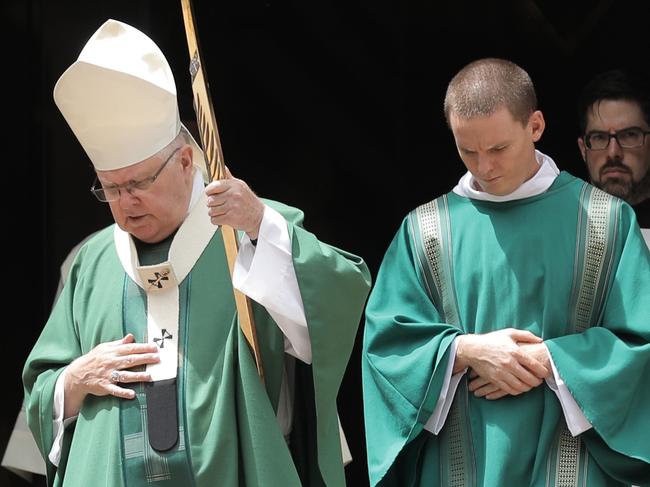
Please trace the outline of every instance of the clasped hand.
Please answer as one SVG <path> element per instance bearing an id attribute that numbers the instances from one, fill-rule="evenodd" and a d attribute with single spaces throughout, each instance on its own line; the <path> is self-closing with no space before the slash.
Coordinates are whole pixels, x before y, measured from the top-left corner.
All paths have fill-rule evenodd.
<path id="1" fill-rule="evenodd" d="M 463 335 L 459 337 L 454 368 L 454 373 L 458 373 L 466 368 L 470 369 L 469 390 L 479 397 L 490 399 L 498 399 L 507 395 L 519 395 L 540 385 L 551 373 L 550 363 L 546 346 L 541 338 L 528 331 L 509 328 L 481 335 L 475 334 Z"/>

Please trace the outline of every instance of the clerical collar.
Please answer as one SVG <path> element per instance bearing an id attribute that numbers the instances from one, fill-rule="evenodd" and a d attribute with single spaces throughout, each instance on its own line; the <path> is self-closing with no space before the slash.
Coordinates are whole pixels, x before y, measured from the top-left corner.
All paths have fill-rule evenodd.
<path id="1" fill-rule="evenodd" d="M 152 265 L 167 261 L 169 249 L 177 230 L 171 234 L 160 242 L 152 243 L 144 242 L 132 236 L 132 239 L 137 252 L 139 261 L 141 265 Z"/>
<path id="2" fill-rule="evenodd" d="M 463 197 L 473 199 L 486 201 L 501 202 L 516 200 L 526 198 L 540 194 L 546 191 L 553 183 L 560 172 L 552 158 L 544 154 L 540 151 L 535 151 L 536 160 L 540 167 L 534 176 L 525 182 L 508 195 L 495 195 L 475 189 L 476 180 L 469 171 L 459 180 L 457 185 L 453 188 L 453 192 Z"/>

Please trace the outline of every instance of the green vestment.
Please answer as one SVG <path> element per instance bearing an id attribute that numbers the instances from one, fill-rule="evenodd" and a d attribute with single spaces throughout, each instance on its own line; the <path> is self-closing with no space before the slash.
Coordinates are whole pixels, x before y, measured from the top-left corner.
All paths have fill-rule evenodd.
<path id="1" fill-rule="evenodd" d="M 476 201 L 450 193 L 414 210 L 404 221 L 386 253 L 367 307 L 363 352 L 363 383 L 369 471 L 372 486 L 484 486 L 491 487 L 612 486 L 650 482 L 650 259 L 630 206 L 562 171 L 548 191 L 529 198 L 505 202 Z M 524 394 L 491 401 L 468 393 L 466 376 L 461 380 L 442 431 L 436 436 L 423 428 L 438 402 L 453 340 L 462 333 L 484 333 L 511 327 L 528 330 L 544 339 L 562 379 L 593 428 L 574 438 L 568 432 L 559 399 L 545 383 Z"/>
<path id="2" fill-rule="evenodd" d="M 140 342 L 146 326 L 146 296 L 124 271 L 116 252 L 112 226 L 98 234 L 80 250 L 61 296 L 27 360 L 23 373 L 29 424 L 47 464 L 49 485 L 123 487 L 146 485 L 173 486 L 345 486 L 335 399 L 350 355 L 369 286 L 369 273 L 362 259 L 321 242 L 302 227 L 303 212 L 278 203 L 266 201 L 287 219 L 295 270 L 307 320 L 312 348 L 312 366 L 299 363 L 296 373 L 294 425 L 290 450 L 276 419 L 285 356 L 283 334 L 263 307 L 252 302 L 265 373 L 265 385 L 260 382 L 253 358 L 237 322 L 233 294 L 221 233 L 217 231 L 186 278 L 180 284 L 178 387 L 179 440 L 171 452 L 157 453 L 150 448 L 140 416 L 147 413 L 142 387 L 136 385 L 137 399 L 129 401 L 109 396 L 87 396 L 75 423 L 65 430 L 61 460 L 57 469 L 46 459 L 53 443 L 52 410 L 55 383 L 64 366 L 101 343 L 115 340 L 132 331 Z"/>

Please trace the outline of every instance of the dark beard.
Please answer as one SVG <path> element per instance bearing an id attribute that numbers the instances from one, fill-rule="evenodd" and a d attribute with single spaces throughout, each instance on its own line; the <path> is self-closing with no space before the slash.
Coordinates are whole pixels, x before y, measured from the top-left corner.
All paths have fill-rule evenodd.
<path id="1" fill-rule="evenodd" d="M 632 180 L 627 180 L 616 178 L 608 178 L 605 182 L 597 181 L 592 181 L 593 185 L 608 193 L 618 197 L 633 205 L 638 203 L 650 197 L 650 167 L 640 181 L 636 182 Z M 621 161 L 615 160 L 608 160 L 601 169 L 600 173 L 610 168 L 621 168 L 628 169 Z"/>
<path id="2" fill-rule="evenodd" d="M 609 177 L 605 182 L 594 182 L 594 185 L 599 188 L 608 193 L 618 197 L 624 200 L 628 201 L 630 194 L 634 188 L 635 184 L 631 181 L 628 181 L 617 178 L 613 178 Z"/>

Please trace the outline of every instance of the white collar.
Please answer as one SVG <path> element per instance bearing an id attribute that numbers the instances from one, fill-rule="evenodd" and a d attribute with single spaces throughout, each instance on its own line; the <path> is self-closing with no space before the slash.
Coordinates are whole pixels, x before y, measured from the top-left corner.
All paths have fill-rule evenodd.
<path id="1" fill-rule="evenodd" d="M 536 149 L 535 153 L 537 162 L 540 166 L 535 175 L 509 194 L 500 196 L 481 191 L 475 189 L 475 179 L 469 171 L 462 176 L 457 185 L 453 188 L 453 192 L 463 197 L 473 199 L 486 201 L 501 202 L 516 200 L 526 198 L 540 194 L 546 191 L 553 183 L 560 172 L 552 158 L 544 154 Z"/>
<path id="2" fill-rule="evenodd" d="M 188 208 L 188 215 L 194 207 L 197 202 L 201 197 L 205 189 L 205 186 L 201 172 L 201 171 L 195 169 L 194 174 L 192 193 L 190 201 Z"/>

